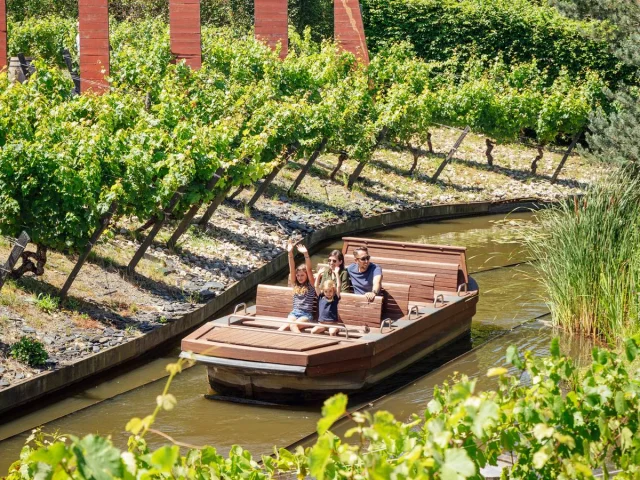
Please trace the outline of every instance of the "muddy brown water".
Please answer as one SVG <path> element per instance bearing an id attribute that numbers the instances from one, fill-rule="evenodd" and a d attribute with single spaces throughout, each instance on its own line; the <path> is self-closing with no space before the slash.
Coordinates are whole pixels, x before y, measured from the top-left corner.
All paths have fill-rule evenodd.
<path id="1" fill-rule="evenodd" d="M 520 213 L 508 215 L 478 217 L 412 225 L 366 235 L 393 240 L 468 246 L 468 268 L 480 286 L 481 294 L 470 340 L 460 342 L 396 375 L 371 391 L 350 399 L 351 409 L 377 400 L 372 408 L 389 410 L 402 420 L 422 411 L 431 397 L 434 386 L 441 383 L 456 372 L 479 378 L 479 387 L 491 387 L 490 383 L 484 375 L 489 368 L 503 365 L 506 348 L 512 343 L 541 355 L 547 354 L 553 331 L 542 323 L 529 321 L 549 312 L 541 297 L 542 288 L 536 280 L 531 264 L 513 265 L 528 259 L 520 244 L 523 226 L 535 221 L 532 214 Z M 164 387 L 164 367 L 176 359 L 180 349 L 177 345 L 159 357 L 105 379 L 67 398 L 41 401 L 38 410 L 14 420 L 0 419 L 0 477 L 18 456 L 31 428 L 45 424 L 45 430 L 81 436 L 91 433 L 109 435 L 120 448 L 126 447 L 127 436 L 123 426 L 134 416 L 144 417 L 153 411 L 156 397 Z M 314 431 L 319 416 L 319 407 L 281 407 L 248 405 L 204 399 L 208 387 L 205 366 L 195 365 L 176 378 L 171 388 L 178 401 L 177 409 L 159 415 L 155 428 L 184 443 L 197 446 L 212 445 L 225 455 L 233 444 L 240 444 L 256 455 L 273 452 L 273 446 L 288 446 Z M 313 256 L 314 264 L 323 262 L 331 249 L 340 247 L 340 241 L 325 246 Z M 565 338 L 566 349 L 578 355 L 590 349 Z M 167 442 L 162 438 L 149 434 L 150 445 L 157 446 Z"/>

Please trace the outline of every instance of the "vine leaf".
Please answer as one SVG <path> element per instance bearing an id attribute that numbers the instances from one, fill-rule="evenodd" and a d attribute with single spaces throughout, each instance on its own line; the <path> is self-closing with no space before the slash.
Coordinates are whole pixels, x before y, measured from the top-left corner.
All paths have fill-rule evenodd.
<path id="1" fill-rule="evenodd" d="M 342 394 L 338 394 L 326 400 L 322 409 L 322 418 L 318 421 L 317 428 L 318 435 L 323 435 L 333 424 L 336 421 L 345 414 L 348 399 L 346 395 Z"/>

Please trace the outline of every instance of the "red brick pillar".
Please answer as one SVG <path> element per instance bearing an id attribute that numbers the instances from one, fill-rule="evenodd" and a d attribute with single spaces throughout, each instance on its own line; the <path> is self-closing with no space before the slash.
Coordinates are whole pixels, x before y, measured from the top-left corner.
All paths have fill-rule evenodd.
<path id="1" fill-rule="evenodd" d="M 189 66 L 194 69 L 199 69 L 202 63 L 201 46 L 201 29 L 200 6 L 200 0 L 169 0 L 170 16 L 171 51 L 178 61 L 184 59 Z"/>
<path id="2" fill-rule="evenodd" d="M 110 61 L 109 42 L 109 15 L 108 0 L 78 0 L 79 10 L 80 64 L 81 92 L 92 91 L 98 93 L 109 88 L 106 78 L 109 74 Z"/>
<path id="3" fill-rule="evenodd" d="M 257 39 L 264 41 L 274 50 L 280 42 L 282 46 L 280 57 L 285 58 L 288 52 L 288 0 L 255 0 L 255 35 Z"/>
<path id="4" fill-rule="evenodd" d="M 7 50 L 7 32 L 6 9 L 6 0 L 0 0 L 0 72 L 8 67 Z"/>
<path id="5" fill-rule="evenodd" d="M 358 59 L 366 64 L 369 64 L 369 58 L 359 0 L 334 0 L 334 33 L 335 39 L 345 50 L 354 54 Z"/>

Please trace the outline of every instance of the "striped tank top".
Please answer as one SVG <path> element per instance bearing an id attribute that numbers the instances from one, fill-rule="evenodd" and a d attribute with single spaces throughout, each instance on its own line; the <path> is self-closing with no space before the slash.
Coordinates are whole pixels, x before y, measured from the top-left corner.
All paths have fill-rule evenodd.
<path id="1" fill-rule="evenodd" d="M 303 294 L 293 294 L 293 309 L 305 312 L 313 313 L 316 299 L 316 294 L 314 288 L 309 281 L 306 285 L 307 289 L 307 292 Z"/>

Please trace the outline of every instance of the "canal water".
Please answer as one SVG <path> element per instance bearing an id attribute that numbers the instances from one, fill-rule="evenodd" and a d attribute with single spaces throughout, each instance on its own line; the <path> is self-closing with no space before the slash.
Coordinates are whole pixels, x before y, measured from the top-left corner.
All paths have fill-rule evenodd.
<path id="1" fill-rule="evenodd" d="M 478 217 L 412 225 L 374 233 L 366 236 L 411 242 L 468 246 L 468 269 L 480 286 L 480 299 L 473 323 L 471 340 L 454 345 L 386 381 L 383 385 L 350 400 L 350 409 L 373 403 L 373 408 L 389 410 L 401 420 L 424 409 L 432 394 L 433 388 L 456 372 L 479 378 L 480 388 L 492 385 L 484 375 L 489 368 L 504 365 L 506 348 L 511 344 L 540 355 L 547 354 L 553 332 L 542 321 L 531 321 L 549 314 L 542 297 L 542 289 L 521 245 L 523 227 L 536 221 L 530 212 L 507 215 Z M 36 411 L 0 425 L 0 476 L 17 457 L 31 428 L 45 424 L 45 430 L 81 436 L 91 433 L 110 435 L 117 445 L 124 448 L 128 437 L 123 426 L 134 416 L 143 417 L 153 412 L 156 397 L 164 387 L 164 367 L 176 359 L 180 349 L 177 343 L 161 356 L 105 378 L 67 398 L 41 401 Z M 274 446 L 288 446 L 314 431 L 319 416 L 319 407 L 280 407 L 239 404 L 205 399 L 208 387 L 205 367 L 197 365 L 186 370 L 174 380 L 171 390 L 179 402 L 175 410 L 159 414 L 155 428 L 183 443 L 195 446 L 212 445 L 225 455 L 233 444 L 240 444 L 256 455 L 272 452 Z M 564 338 L 565 350 L 577 356 L 590 350 L 577 339 Z M 342 245 L 340 241 L 325 246 L 313 255 L 314 264 L 324 262 L 329 251 Z M 165 439 L 150 434 L 147 439 L 153 447 L 166 443 Z"/>

